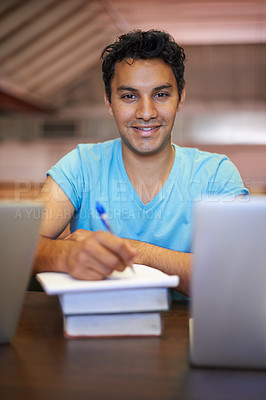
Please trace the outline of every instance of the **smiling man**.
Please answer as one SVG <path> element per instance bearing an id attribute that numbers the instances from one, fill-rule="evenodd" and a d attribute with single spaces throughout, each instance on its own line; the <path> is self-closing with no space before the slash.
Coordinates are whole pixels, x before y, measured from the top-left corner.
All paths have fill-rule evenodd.
<path id="1" fill-rule="evenodd" d="M 105 87 L 105 102 L 109 113 L 115 118 L 120 138 L 102 143 L 80 145 L 50 169 L 39 199 L 45 203 L 47 212 L 42 226 L 41 237 L 35 261 L 35 272 L 51 270 L 67 272 L 78 279 L 102 279 L 114 270 L 121 270 L 135 262 L 159 269 L 169 274 L 177 274 L 180 278 L 179 293 L 189 294 L 191 266 L 191 233 L 193 204 L 204 196 L 219 196 L 234 197 L 248 194 L 237 170 L 226 156 L 209 153 L 190 148 L 182 148 L 172 143 L 171 135 L 176 115 L 183 107 L 185 96 L 184 65 L 185 57 L 184 50 L 165 32 L 152 30 L 146 32 L 136 31 L 120 36 L 116 42 L 106 47 L 102 53 L 103 64 L 102 68 Z M 103 231 L 102 223 L 95 209 L 96 201 L 101 201 L 107 211 L 114 234 Z M 70 222 L 71 235 L 64 239 L 58 237 Z"/>
<path id="2" fill-rule="evenodd" d="M 138 154 L 150 155 L 164 151 L 173 154 L 173 149 L 171 145 L 171 134 L 177 111 L 181 109 L 184 101 L 184 88 L 181 97 L 180 101 L 178 95 L 177 83 L 171 67 L 166 65 L 162 60 L 155 58 L 147 60 L 137 60 L 129 59 L 121 61 L 116 65 L 115 74 L 111 82 L 111 97 L 109 100 L 105 94 L 105 99 L 109 113 L 115 117 L 117 125 L 124 147 L 124 154 L 128 151 L 130 155 L 132 151 Z"/>

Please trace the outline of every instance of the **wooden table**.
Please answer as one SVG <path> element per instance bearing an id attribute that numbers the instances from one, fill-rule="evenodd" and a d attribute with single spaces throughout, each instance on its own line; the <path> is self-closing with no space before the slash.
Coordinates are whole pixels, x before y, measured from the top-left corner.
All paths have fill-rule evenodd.
<path id="1" fill-rule="evenodd" d="M 57 298 L 48 296 L 44 293 L 27 292 L 19 326 L 15 337 L 10 345 L 0 345 L 0 400 L 11 399 L 22 400 L 55 399 L 124 400 L 133 399 L 145 400 L 192 399 L 196 400 L 205 399 L 215 400 L 224 399 L 242 400 L 249 399 L 255 400 L 266 399 L 266 371 L 242 371 L 206 369 L 193 369 L 188 364 L 188 304 L 174 304 L 171 310 L 163 314 L 164 332 L 162 338 L 136 338 L 67 340 L 63 336 L 62 320 Z"/>

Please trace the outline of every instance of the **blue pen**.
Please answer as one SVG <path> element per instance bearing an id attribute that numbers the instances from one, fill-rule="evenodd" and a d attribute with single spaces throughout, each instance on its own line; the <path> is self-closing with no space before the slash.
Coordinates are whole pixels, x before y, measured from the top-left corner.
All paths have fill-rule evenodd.
<path id="1" fill-rule="evenodd" d="M 109 225 L 108 221 L 108 217 L 104 208 L 102 204 L 97 201 L 96 204 L 96 209 L 100 217 L 102 222 L 106 228 L 110 233 L 114 233 L 113 232 Z"/>
<path id="2" fill-rule="evenodd" d="M 113 232 L 108 222 L 108 217 L 106 212 L 102 204 L 97 201 L 96 204 L 96 209 L 100 217 L 103 224 L 110 233 L 114 233 Z M 134 268 L 132 266 L 132 270 L 135 274 Z"/>

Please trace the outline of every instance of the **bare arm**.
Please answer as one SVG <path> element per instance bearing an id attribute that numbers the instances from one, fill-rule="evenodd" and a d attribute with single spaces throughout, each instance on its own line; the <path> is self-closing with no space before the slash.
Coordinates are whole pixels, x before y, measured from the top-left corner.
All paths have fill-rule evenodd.
<path id="1" fill-rule="evenodd" d="M 119 270 L 123 270 L 127 265 L 131 265 L 136 254 L 134 248 L 124 239 L 119 238 L 107 232 L 91 232 L 87 231 L 77 240 L 62 240 L 57 238 L 65 229 L 74 213 L 74 207 L 66 195 L 50 176 L 44 185 L 38 200 L 42 202 L 45 206 L 45 212 L 41 229 L 41 235 L 36 254 L 34 265 L 34 273 L 45 271 L 53 271 L 66 272 L 79 279 L 88 279 L 92 280 L 101 279 L 110 274 L 114 269 Z"/>
<path id="2" fill-rule="evenodd" d="M 178 287 L 178 291 L 185 295 L 189 295 L 190 288 L 191 268 L 192 255 L 188 253 L 179 252 L 159 247 L 152 244 L 147 243 L 128 239 L 128 241 L 137 251 L 137 255 L 134 262 L 150 266 L 154 268 L 159 269 L 166 273 L 170 275 L 178 275 L 180 278 L 180 283 Z"/>
<path id="3" fill-rule="evenodd" d="M 185 295 L 189 295 L 190 289 L 191 265 L 192 255 L 188 253 L 180 252 L 167 249 L 151 244 L 139 241 L 128 239 L 123 239 L 132 247 L 136 249 L 136 255 L 134 259 L 134 263 L 143 264 L 158 269 L 170 275 L 178 275 L 180 278 L 180 283 L 178 287 L 179 292 Z M 69 236 L 69 240 L 81 242 L 88 232 L 84 230 L 78 230 Z"/>
<path id="4" fill-rule="evenodd" d="M 132 240 L 119 238 L 106 232 L 92 232 L 81 230 L 75 232 L 66 240 L 56 239 L 65 229 L 74 213 L 74 207 L 68 198 L 59 186 L 54 182 L 52 178 L 48 177 L 41 192 L 39 199 L 45 206 L 46 211 L 41 229 L 41 236 L 37 250 L 34 265 L 34 272 L 49 271 L 55 271 L 68 272 L 73 276 L 82 279 L 101 279 L 112 272 L 113 269 L 123 270 L 127 265 L 131 265 L 134 257 L 134 262 L 147 265 L 161 270 L 166 273 L 179 275 L 180 279 L 179 291 L 184 294 L 189 294 L 189 287 L 191 268 L 191 255 L 187 253 L 183 253 L 170 250 L 146 243 Z"/>

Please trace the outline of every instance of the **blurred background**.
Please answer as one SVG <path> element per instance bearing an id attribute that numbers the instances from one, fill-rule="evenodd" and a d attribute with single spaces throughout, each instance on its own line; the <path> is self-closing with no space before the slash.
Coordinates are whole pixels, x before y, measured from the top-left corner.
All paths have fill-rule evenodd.
<path id="1" fill-rule="evenodd" d="M 2 0 L 0 4 L 0 198 L 22 199 L 35 197 L 45 179 L 45 173 L 55 162 L 79 143 L 102 141 L 119 136 L 114 121 L 107 113 L 104 107 L 100 57 L 101 50 L 119 35 L 133 29 L 159 29 L 168 31 L 185 50 L 187 57 L 185 76 L 187 84 L 187 96 L 184 108 L 177 116 L 173 134 L 173 141 L 182 146 L 191 146 L 228 155 L 238 168 L 247 187 L 255 194 L 266 192 L 266 0 L 236 0 L 230 1 L 206 0 Z"/>

